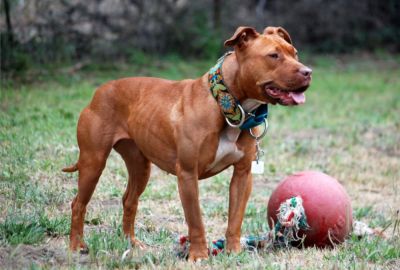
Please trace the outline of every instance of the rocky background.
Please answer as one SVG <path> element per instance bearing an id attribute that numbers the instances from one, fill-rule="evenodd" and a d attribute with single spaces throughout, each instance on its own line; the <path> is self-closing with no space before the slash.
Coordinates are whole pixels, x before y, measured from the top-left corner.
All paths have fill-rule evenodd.
<path id="1" fill-rule="evenodd" d="M 267 25 L 279 25 L 284 27 L 290 32 L 298 48 L 321 52 L 352 52 L 356 50 L 378 50 L 400 51 L 400 1 L 394 0 L 379 1 L 373 0 L 361 0 L 357 1 L 339 0 L 332 1 L 324 0 L 249 0 L 208 0 L 200 1 L 178 0 L 11 0 L 2 0 L 0 25 L 1 37 L 1 64 L 3 71 L 21 68 L 30 63 L 41 63 L 71 61 L 87 58 L 98 60 L 129 57 L 133 53 L 167 54 L 172 53 L 186 56 L 201 57 L 214 57 L 222 52 L 222 42 L 230 36 L 239 24 L 254 26 L 260 31 Z"/>

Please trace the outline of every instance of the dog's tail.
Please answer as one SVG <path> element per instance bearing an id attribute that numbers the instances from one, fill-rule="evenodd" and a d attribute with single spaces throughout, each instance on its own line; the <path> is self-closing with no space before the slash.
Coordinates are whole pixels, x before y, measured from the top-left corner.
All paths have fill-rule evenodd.
<path id="1" fill-rule="evenodd" d="M 69 173 L 74 172 L 78 170 L 78 165 L 77 163 L 69 167 L 67 167 L 62 169 L 63 172 L 67 172 Z"/>

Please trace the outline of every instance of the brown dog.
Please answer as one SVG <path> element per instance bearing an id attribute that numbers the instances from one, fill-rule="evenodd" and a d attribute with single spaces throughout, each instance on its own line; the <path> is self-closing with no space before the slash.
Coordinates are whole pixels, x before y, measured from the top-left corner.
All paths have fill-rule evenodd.
<path id="1" fill-rule="evenodd" d="M 193 80 L 173 81 L 156 78 L 137 77 L 120 79 L 106 83 L 97 89 L 91 102 L 83 111 L 80 116 L 77 129 L 77 137 L 80 150 L 79 161 L 73 166 L 63 170 L 67 172 L 79 171 L 78 193 L 72 203 L 72 216 L 70 238 L 70 249 L 74 250 L 86 248 L 83 238 L 83 229 L 86 207 L 93 193 L 111 150 L 115 149 L 124 159 L 129 175 L 129 181 L 123 199 L 123 230 L 132 243 L 141 246 L 134 233 L 134 222 L 140 196 L 146 187 L 150 174 L 150 164 L 153 163 L 162 169 L 177 176 L 179 192 L 189 230 L 190 248 L 189 260 L 194 260 L 208 257 L 207 245 L 199 201 L 198 180 L 210 177 L 232 165 L 234 169 L 230 187 L 228 227 L 226 233 L 227 251 L 239 252 L 241 228 L 246 205 L 252 188 L 251 164 L 255 157 L 255 141 L 248 131 L 230 127 L 226 123 L 218 104 L 211 94 L 207 73 L 200 78 Z M 246 111 L 250 111 L 265 103 L 291 105 L 303 103 L 305 99 L 304 92 L 311 82 L 311 70 L 299 62 L 296 51 L 287 32 L 279 27 L 267 27 L 261 35 L 252 27 L 239 27 L 231 38 L 224 42 L 226 46 L 234 47 L 234 53 L 226 57 L 222 67 L 224 81 L 230 91 L 241 103 Z"/>

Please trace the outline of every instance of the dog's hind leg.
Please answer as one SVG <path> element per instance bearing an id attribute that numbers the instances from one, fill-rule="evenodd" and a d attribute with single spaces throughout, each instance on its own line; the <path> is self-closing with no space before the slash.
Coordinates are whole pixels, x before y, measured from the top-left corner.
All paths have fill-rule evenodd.
<path id="1" fill-rule="evenodd" d="M 124 160 L 128 171 L 129 177 L 128 184 L 122 200 L 124 210 L 123 217 L 123 230 L 126 236 L 130 238 L 132 244 L 141 248 L 145 247 L 135 238 L 134 226 L 136 213 L 137 211 L 139 198 L 145 189 L 147 185 L 151 169 L 151 163 L 140 151 L 133 140 L 127 139 L 123 139 L 116 143 L 114 148 L 121 156 Z"/>
<path id="2" fill-rule="evenodd" d="M 83 240 L 83 234 L 84 220 L 86 211 L 86 207 L 89 202 L 94 191 L 99 178 L 105 166 L 107 158 L 112 148 L 113 138 L 111 128 L 97 115 L 87 108 L 81 114 L 78 124 L 78 142 L 80 150 L 79 160 L 76 166 L 79 171 L 78 192 L 71 205 L 72 210 L 70 238 L 70 249 L 74 251 L 79 249 L 83 252 L 87 252 L 86 246 Z"/>

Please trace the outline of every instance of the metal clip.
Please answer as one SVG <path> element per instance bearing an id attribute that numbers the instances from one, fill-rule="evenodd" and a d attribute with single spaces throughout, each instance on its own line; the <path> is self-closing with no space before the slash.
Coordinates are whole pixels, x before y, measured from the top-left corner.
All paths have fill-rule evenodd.
<path id="1" fill-rule="evenodd" d="M 260 146 L 260 142 L 257 138 L 256 141 L 256 161 L 258 164 L 260 157 L 264 155 L 264 151 L 263 151 Z"/>

